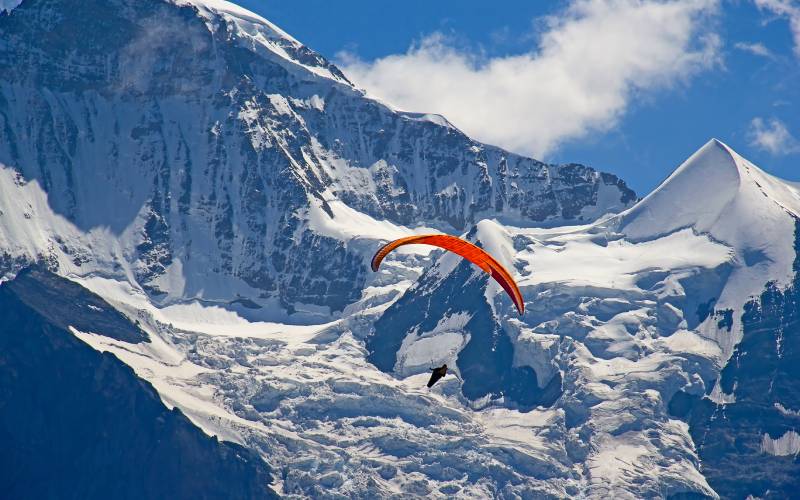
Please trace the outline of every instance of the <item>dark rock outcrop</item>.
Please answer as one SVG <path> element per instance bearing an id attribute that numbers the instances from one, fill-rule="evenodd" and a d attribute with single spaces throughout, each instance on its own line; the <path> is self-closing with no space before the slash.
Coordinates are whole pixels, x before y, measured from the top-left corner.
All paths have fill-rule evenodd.
<path id="1" fill-rule="evenodd" d="M 90 320 L 113 327 L 108 330 L 134 335 L 138 329 L 133 325 L 120 329 L 122 319 L 116 311 L 94 311 L 85 317 L 86 309 L 78 303 L 71 312 L 64 308 L 80 286 L 42 271 L 34 271 L 0 287 L 0 440 L 4 449 L 0 456 L 0 495 L 5 499 L 127 499 L 252 499 L 277 497 L 270 488 L 270 468 L 253 452 L 236 444 L 218 441 L 195 426 L 177 409 L 167 409 L 152 386 L 135 375 L 132 369 L 110 354 L 96 351 L 64 329 L 63 324 Z M 40 299 L 65 291 L 64 301 L 51 310 Z M 90 292 L 84 291 L 81 302 L 97 306 Z"/>
<path id="2" fill-rule="evenodd" d="M 706 397 L 679 392 L 670 400 L 669 409 L 672 414 L 687 421 L 701 461 L 701 470 L 713 488 L 724 498 L 744 499 L 750 495 L 757 498 L 795 498 L 800 488 L 800 460 L 797 453 L 790 450 L 784 455 L 770 454 L 763 444 L 800 429 L 800 303 L 800 221 L 796 221 L 795 231 L 797 259 L 794 265 L 795 276 L 793 286 L 782 291 L 773 283 L 768 284 L 762 295 L 747 304 L 742 319 L 744 334 L 731 359 L 720 374 L 719 384 L 723 392 L 735 396 L 735 401 L 718 405 Z"/>

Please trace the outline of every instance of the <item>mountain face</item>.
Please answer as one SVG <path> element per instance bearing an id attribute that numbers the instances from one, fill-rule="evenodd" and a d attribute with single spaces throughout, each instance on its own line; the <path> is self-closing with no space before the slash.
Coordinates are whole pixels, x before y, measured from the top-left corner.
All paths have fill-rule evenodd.
<path id="1" fill-rule="evenodd" d="M 466 234 L 515 269 L 528 311 L 520 318 L 501 288 L 488 281 L 481 271 L 443 255 L 376 321 L 366 342 L 368 357 L 379 369 L 404 377 L 445 362 L 458 372 L 464 394 L 480 406 L 499 404 L 529 412 L 530 404 L 559 412 L 552 429 L 565 444 L 567 456 L 583 468 L 592 494 L 650 496 L 693 494 L 731 498 L 753 496 L 784 498 L 797 488 L 799 440 L 795 431 L 800 405 L 794 385 L 793 334 L 797 329 L 798 229 L 800 222 L 800 187 L 769 176 L 718 141 L 710 141 L 659 187 L 627 212 L 581 229 L 523 229 L 482 221 Z"/>
<path id="2" fill-rule="evenodd" d="M 788 289 L 781 289 L 773 283 L 768 283 L 761 295 L 747 303 L 741 318 L 743 337 L 731 360 L 719 374 L 718 384 L 722 393 L 727 395 L 724 405 L 718 405 L 710 398 L 681 391 L 674 396 L 669 404 L 670 413 L 687 421 L 708 481 L 721 496 L 732 498 L 750 495 L 761 498 L 790 498 L 796 494 L 800 472 L 800 436 L 796 433 L 800 419 L 800 391 L 797 386 L 800 369 L 798 348 L 800 328 L 800 219 L 795 228 L 795 248 L 794 281 Z M 731 482 L 731 474 L 738 479 Z"/>
<path id="3" fill-rule="evenodd" d="M 277 498 L 269 488 L 270 470 L 258 455 L 236 444 L 219 442 L 195 427 L 178 409 L 167 410 L 151 385 L 136 377 L 130 368 L 111 355 L 97 352 L 78 339 L 61 324 L 66 318 L 91 319 L 96 326 L 128 343 L 148 342 L 145 334 L 104 301 L 75 283 L 42 270 L 25 269 L 17 278 L 0 286 L 0 435 L 5 446 L 1 460 L 0 486 L 6 499 L 45 498 L 103 499 L 108 498 Z"/>
<path id="4" fill-rule="evenodd" d="M 473 141 L 437 115 L 399 112 L 364 95 L 335 66 L 257 15 L 220 0 L 24 0 L 0 17 L 0 336 L 5 343 L 0 364 L 2 432 L 15 451 L 1 469 L 3 484 L 34 477 L 43 464 L 67 464 L 99 430 L 119 445 L 89 448 L 82 462 L 136 472 L 136 486 L 113 480 L 115 470 L 96 475 L 103 491 L 73 490 L 85 496 L 132 492 L 140 496 L 270 497 L 269 480 L 280 495 L 321 498 L 458 497 L 485 498 L 718 498 L 791 496 L 798 486 L 800 399 L 793 388 L 797 323 L 799 186 L 770 176 L 713 139 L 641 201 L 617 178 L 580 165 L 549 165 Z M 457 257 L 424 247 L 407 247 L 388 256 L 378 273 L 367 272 L 368 259 L 384 240 L 435 230 L 458 234 L 484 247 L 516 276 L 527 306 L 521 317 L 498 285 Z M 98 467 L 65 469 L 58 484 L 85 484 Z M 425 386 L 429 368 L 446 362 L 452 371 L 429 391 Z M 17 496 L 49 496 L 51 491 L 13 490 Z M 63 454 L 52 458 L 44 452 L 56 444 Z"/>
<path id="5" fill-rule="evenodd" d="M 629 206 L 636 197 L 618 178 L 578 165 L 548 165 L 473 141 L 439 117 L 397 112 L 363 95 L 333 65 L 268 22 L 236 6 L 220 1 L 27 0 L 0 20 L 0 163 L 19 172 L 27 182 L 36 182 L 46 194 L 48 207 L 83 233 L 104 231 L 121 253 L 114 258 L 116 276 L 134 281 L 163 305 L 190 298 L 221 302 L 241 299 L 256 307 L 302 309 L 338 311 L 359 298 L 367 279 L 364 258 L 342 235 L 319 229 L 328 220 L 347 218 L 336 205 L 400 225 L 415 226 L 421 222 L 455 232 L 485 217 L 540 222 L 588 220 Z M 24 255 L 70 261 L 75 274 L 93 273 L 94 262 L 75 262 L 80 249 L 60 249 L 52 233 L 46 242 L 57 248 L 36 248 L 41 255 Z M 4 272 L 13 272 L 19 253 L 10 252 Z"/>

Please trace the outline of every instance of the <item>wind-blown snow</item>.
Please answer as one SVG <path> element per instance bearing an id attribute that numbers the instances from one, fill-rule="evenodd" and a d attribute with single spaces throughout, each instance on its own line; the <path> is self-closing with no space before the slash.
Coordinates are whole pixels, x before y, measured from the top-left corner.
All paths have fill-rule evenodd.
<path id="1" fill-rule="evenodd" d="M 210 23 L 216 23 L 219 16 L 236 26 L 240 35 L 254 47 L 263 47 L 282 58 L 307 70 L 317 75 L 350 85 L 342 76 L 333 73 L 323 65 L 312 65 L 302 63 L 286 50 L 287 46 L 295 49 L 301 48 L 302 44 L 290 35 L 266 19 L 240 6 L 225 0 L 170 0 L 179 5 L 191 5 L 197 7 L 206 17 Z"/>

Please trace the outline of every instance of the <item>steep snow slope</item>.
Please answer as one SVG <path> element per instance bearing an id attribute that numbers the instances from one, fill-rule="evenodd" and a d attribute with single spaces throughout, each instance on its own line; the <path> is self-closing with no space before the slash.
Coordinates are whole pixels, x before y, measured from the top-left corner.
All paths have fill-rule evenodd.
<path id="1" fill-rule="evenodd" d="M 695 441 L 705 427 L 703 421 L 680 412 L 680 398 L 694 398 L 714 408 L 737 397 L 737 388 L 716 383 L 728 357 L 722 333 L 734 334 L 734 318 L 742 319 L 746 304 L 730 310 L 713 306 L 715 297 L 741 282 L 735 276 L 764 264 L 742 256 L 754 243 L 728 236 L 737 244 L 723 242 L 712 233 L 717 227 L 677 223 L 648 235 L 624 233 L 647 205 L 654 220 L 667 220 L 649 197 L 628 212 L 590 226 L 544 229 L 511 227 L 486 219 L 467 232 L 518 274 L 528 313 L 519 319 L 506 295 L 479 272 L 450 255 L 401 255 L 377 276 L 381 284 L 367 289 L 341 320 L 313 327 L 247 322 L 222 310 L 196 305 L 190 310 L 152 307 L 147 297 L 111 280 L 92 278 L 84 283 L 122 308 L 138 315 L 161 347 L 135 346 L 82 332 L 77 335 L 99 349 L 113 351 L 155 385 L 167 401 L 177 405 L 207 430 L 262 450 L 282 473 L 282 492 L 319 496 L 324 490 L 352 496 L 388 496 L 401 492 L 430 496 L 661 497 L 690 493 L 717 496 L 703 472 L 720 488 L 717 470 L 726 463 Z M 732 154 L 715 156 L 716 143 L 709 144 L 679 170 L 684 173 L 730 166 Z M 767 450 L 778 450 L 787 422 L 762 429 L 749 419 L 758 450 L 768 435 Z M 423 389 L 428 367 L 446 361 L 456 372 L 430 391 Z M 770 210 L 775 201 L 762 195 L 751 199 L 750 217 L 762 210 Z M 790 416 L 800 402 L 785 394 L 779 402 Z M 751 165 L 742 163 L 763 187 L 767 177 Z M 427 257 L 435 260 L 418 281 L 414 278 Z M 759 453 L 758 461 L 783 460 L 780 454 Z M 774 238 L 776 249 L 792 254 L 795 245 L 781 249 L 781 236 Z M 738 391 L 749 390 L 746 379 L 739 378 Z M 680 195 L 672 181 L 661 187 Z M 762 268 L 762 290 L 770 279 Z M 775 192 L 786 193 L 773 178 Z M 730 451 L 722 459 L 735 460 Z"/>
<path id="2" fill-rule="evenodd" d="M 530 323 L 509 320 L 501 333 L 514 342 L 513 358 L 500 360 L 508 366 L 532 366 L 543 387 L 557 378 L 558 402 L 551 408 L 526 408 L 518 412 L 513 401 L 485 398 L 473 401 L 461 395 L 471 378 L 443 352 L 447 336 L 486 336 L 486 331 L 466 329 L 473 311 L 456 312 L 463 275 L 449 297 L 430 297 L 437 304 L 450 304 L 453 315 L 433 322 L 432 330 L 418 329 L 419 340 L 408 343 L 404 367 L 393 376 L 379 371 L 369 363 L 361 340 L 394 296 L 383 297 L 333 324 L 310 327 L 249 323 L 214 308 L 195 306 L 190 313 L 173 308 L 154 309 L 145 296 L 112 281 L 94 278 L 84 284 L 139 317 L 154 339 L 154 347 L 130 345 L 91 334 L 77 334 L 96 348 L 113 352 L 154 384 L 165 400 L 182 408 L 195 422 L 212 432 L 262 450 L 280 474 L 281 492 L 305 495 L 339 494 L 364 497 L 385 497 L 402 492 L 443 498 L 455 495 L 488 497 L 642 496 L 694 491 L 714 495 L 699 471 L 686 425 L 665 415 L 664 398 L 689 382 L 702 393 L 704 380 L 712 379 L 720 348 L 680 326 L 682 311 L 663 303 L 658 292 L 637 289 L 637 277 L 648 279 L 653 266 L 679 275 L 706 271 L 732 258 L 728 248 L 687 231 L 650 243 L 609 242 L 604 248 L 593 233 L 505 228 L 516 238 L 538 238 L 534 253 L 549 253 L 547 267 L 561 272 L 525 288 L 538 288 L 538 299 L 529 301 Z M 430 391 L 424 387 L 428 365 L 446 359 L 462 377 L 450 376 Z M 513 307 L 502 296 L 489 293 L 498 312 Z M 478 363 L 493 367 L 495 353 L 485 348 Z M 430 272 L 441 278 L 449 259 L 443 257 Z M 571 267 L 579 255 L 595 261 L 595 266 Z M 493 223 L 481 223 L 484 232 L 500 229 Z M 415 318 L 418 309 L 408 307 L 404 313 Z M 409 264 L 400 259 L 393 264 L 400 270 Z M 645 248 L 654 256 L 638 261 Z M 523 389 L 536 393 L 535 381 Z M 618 275 L 628 279 L 616 285 Z M 403 284 L 389 288 L 401 292 Z M 479 298 L 486 292 L 477 285 Z"/>
<path id="3" fill-rule="evenodd" d="M 0 162 L 42 187 L 50 209 L 84 233 L 105 229 L 116 239 L 124 258 L 102 272 L 130 278 L 163 305 L 191 299 L 228 303 L 253 317 L 274 316 L 276 308 L 301 312 L 299 321 L 321 321 L 358 299 L 367 279 L 365 255 L 349 236 L 318 232 L 320 216 L 339 218 L 332 205 L 402 226 L 431 225 L 454 232 L 486 216 L 528 224 L 586 220 L 630 206 L 636 196 L 617 178 L 579 165 L 548 165 L 475 142 L 448 124 L 397 112 L 363 96 L 332 64 L 260 17 L 224 1 L 27 0 L 0 20 Z M 34 254 L 51 255 L 49 248 L 37 246 Z"/>
<path id="4" fill-rule="evenodd" d="M 720 373 L 714 392 L 725 397 L 704 397 L 684 391 L 677 393 L 669 403 L 670 413 L 688 422 L 703 466 L 703 472 L 722 497 L 793 498 L 800 487 L 800 463 L 797 459 L 796 429 L 800 423 L 800 394 L 797 383 L 800 372 L 800 221 L 795 228 L 795 277 L 790 287 L 780 288 L 773 283 L 768 284 L 759 296 L 746 304 L 742 318 L 741 342 L 737 346 L 732 358 Z"/>
<path id="5" fill-rule="evenodd" d="M 197 7 L 198 11 L 209 22 L 209 28 L 213 30 L 217 29 L 220 20 L 233 25 L 240 38 L 237 42 L 242 46 L 257 52 L 267 50 L 305 69 L 318 75 L 351 85 L 344 75 L 334 66 L 326 60 L 303 45 L 287 33 L 266 19 L 233 3 L 223 0 L 170 0 L 179 5 L 189 5 Z"/>

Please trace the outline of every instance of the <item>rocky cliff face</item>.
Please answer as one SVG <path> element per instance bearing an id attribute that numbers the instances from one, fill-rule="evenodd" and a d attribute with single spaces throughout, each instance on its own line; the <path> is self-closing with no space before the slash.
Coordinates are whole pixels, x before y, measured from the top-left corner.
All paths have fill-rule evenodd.
<path id="1" fill-rule="evenodd" d="M 335 199 L 362 213 L 399 224 L 414 225 L 421 221 L 455 232 L 482 218 L 495 217 L 527 223 L 586 220 L 630 205 L 636 196 L 618 178 L 578 165 L 548 165 L 475 142 L 439 117 L 400 113 L 363 96 L 333 65 L 263 19 L 225 2 L 178 1 L 132 2 L 117 0 L 27 0 L 0 19 L 0 162 L 42 186 L 51 209 L 84 232 L 102 229 L 118 240 L 124 258 L 115 272 L 133 279 L 163 303 L 189 298 L 228 302 L 244 296 L 252 304 L 266 305 L 272 298 L 291 311 L 298 302 L 340 310 L 358 298 L 366 280 L 363 256 L 338 235 L 321 234 L 309 226 L 309 211 L 336 219 L 329 203 Z"/>
<path id="2" fill-rule="evenodd" d="M 794 279 L 789 288 L 783 289 L 769 282 L 761 294 L 746 304 L 742 318 L 743 337 L 730 361 L 720 373 L 718 381 L 722 402 L 705 394 L 690 394 L 682 390 L 671 399 L 669 409 L 672 414 L 688 422 L 702 463 L 702 471 L 716 491 L 725 498 L 743 498 L 749 495 L 760 498 L 789 498 L 794 496 L 800 483 L 800 437 L 797 433 L 800 418 L 800 392 L 798 388 L 800 333 L 800 220 L 796 220 Z"/>

